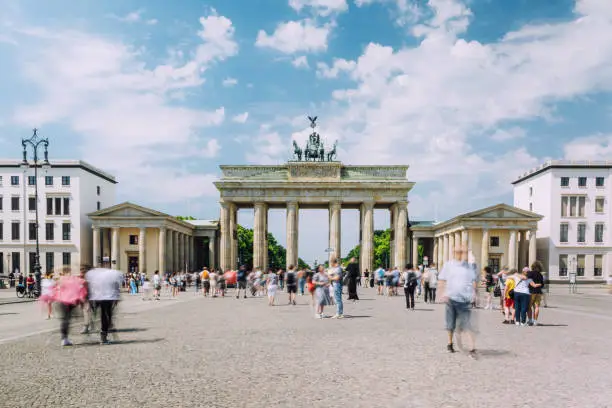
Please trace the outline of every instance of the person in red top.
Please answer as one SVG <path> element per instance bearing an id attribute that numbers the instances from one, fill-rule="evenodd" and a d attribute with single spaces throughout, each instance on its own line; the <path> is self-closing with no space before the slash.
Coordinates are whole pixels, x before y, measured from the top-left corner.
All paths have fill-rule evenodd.
<path id="1" fill-rule="evenodd" d="M 32 291 L 34 287 L 35 281 L 32 274 L 29 274 L 27 278 L 26 279 L 26 287 L 28 291 L 28 292 L 32 292 Z"/>

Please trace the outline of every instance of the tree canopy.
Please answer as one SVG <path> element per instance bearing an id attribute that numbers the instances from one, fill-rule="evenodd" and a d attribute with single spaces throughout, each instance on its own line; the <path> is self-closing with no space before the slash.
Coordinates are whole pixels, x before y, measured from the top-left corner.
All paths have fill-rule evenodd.
<path id="1" fill-rule="evenodd" d="M 181 221 L 194 220 L 196 220 L 196 218 L 192 216 L 176 216 L 175 218 Z"/>
<path id="2" fill-rule="evenodd" d="M 238 249 L 238 255 L 241 263 L 253 268 L 253 230 L 239 225 L 237 227 Z M 275 269 L 282 269 L 286 268 L 286 249 L 278 243 L 275 237 L 270 233 L 268 233 L 268 257 L 269 267 Z M 298 268 L 307 268 L 310 266 L 300 258 L 298 258 Z"/>

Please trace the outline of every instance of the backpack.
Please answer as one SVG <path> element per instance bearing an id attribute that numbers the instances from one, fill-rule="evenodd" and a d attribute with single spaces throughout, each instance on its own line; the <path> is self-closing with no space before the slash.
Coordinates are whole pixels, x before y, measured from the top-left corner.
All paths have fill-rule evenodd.
<path id="1" fill-rule="evenodd" d="M 407 279 L 406 286 L 415 286 L 417 283 L 417 277 L 415 272 L 412 271 L 408 273 Z"/>

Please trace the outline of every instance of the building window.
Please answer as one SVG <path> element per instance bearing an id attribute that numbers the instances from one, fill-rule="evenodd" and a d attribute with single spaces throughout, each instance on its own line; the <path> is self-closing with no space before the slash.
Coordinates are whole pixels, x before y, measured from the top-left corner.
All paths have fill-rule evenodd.
<path id="1" fill-rule="evenodd" d="M 586 196 L 561 196 L 561 216 L 564 217 L 568 216 L 568 212 L 567 208 L 569 202 L 569 217 L 585 217 L 586 200 Z"/>
<path id="2" fill-rule="evenodd" d="M 34 176 L 28 176 L 28 184 L 29 186 L 33 186 L 36 185 L 36 177 Z"/>
<path id="3" fill-rule="evenodd" d="M 569 187 L 569 177 L 561 177 L 560 182 L 560 186 L 563 187 Z"/>
<path id="4" fill-rule="evenodd" d="M 11 176 L 11 185 L 14 186 L 18 186 L 19 184 L 19 176 Z"/>
<path id="5" fill-rule="evenodd" d="M 604 187 L 604 177 L 596 177 L 596 187 Z"/>
<path id="6" fill-rule="evenodd" d="M 559 275 L 560 277 L 567 276 L 568 272 L 568 255 L 559 255 Z"/>
<path id="7" fill-rule="evenodd" d="M 101 192 L 101 187 L 99 186 L 97 186 L 96 191 L 97 191 L 97 195 L 100 196 Z"/>
<path id="8" fill-rule="evenodd" d="M 20 204 L 20 198 L 18 197 L 11 197 L 11 210 L 14 211 L 19 211 L 20 207 L 19 202 Z"/>
<path id="9" fill-rule="evenodd" d="M 603 255 L 594 255 L 594 266 L 593 275 L 596 277 L 600 277 L 602 276 L 603 268 Z"/>
<path id="10" fill-rule="evenodd" d="M 1 242 L 4 238 L 3 237 L 3 222 L 0 221 L 0 240 Z"/>
<path id="11" fill-rule="evenodd" d="M 585 242 L 586 234 L 586 224 L 584 223 L 580 223 L 578 224 L 577 235 L 577 242 L 579 243 L 583 243 Z"/>
<path id="12" fill-rule="evenodd" d="M 4 274 L 4 255 L 1 251 L 0 254 L 0 274 Z"/>
<path id="13" fill-rule="evenodd" d="M 577 276 L 584 276 L 585 268 L 585 255 L 577 255 L 577 268 L 576 272 Z"/>
<path id="14" fill-rule="evenodd" d="M 601 243 L 603 242 L 604 224 L 600 223 L 599 223 L 595 225 L 595 242 L 597 243 Z"/>
<path id="15" fill-rule="evenodd" d="M 12 240 L 19 240 L 20 238 L 20 223 L 18 222 L 12 222 L 11 229 L 11 236 Z"/>
<path id="16" fill-rule="evenodd" d="M 62 239 L 65 241 L 69 241 L 71 238 L 71 224 L 69 223 L 63 223 L 62 226 Z"/>
<path id="17" fill-rule="evenodd" d="M 45 237 L 47 241 L 53 241 L 54 239 L 54 223 L 52 222 L 47 222 L 45 225 Z"/>
<path id="18" fill-rule="evenodd" d="M 34 197 L 28 197 L 28 209 L 30 212 L 34 212 L 36 209 L 36 198 Z"/>
<path id="19" fill-rule="evenodd" d="M 36 253 L 34 252 L 30 252 L 28 253 L 29 267 L 29 273 L 34 273 L 34 267 L 36 264 Z"/>
<path id="20" fill-rule="evenodd" d="M 101 208 L 101 204 L 99 200 L 97 203 L 97 210 L 100 210 Z"/>
<path id="21" fill-rule="evenodd" d="M 570 209 L 569 214 L 570 212 L 570 217 L 576 217 L 577 213 L 577 197 L 575 196 L 571 197 L 570 198 Z"/>
<path id="22" fill-rule="evenodd" d="M 533 204 L 531 203 L 529 203 L 529 211 L 533 211 Z"/>
<path id="23" fill-rule="evenodd" d="M 54 206 L 55 206 L 54 210 L 54 214 L 57 215 L 61 215 L 61 210 L 62 198 L 60 197 L 56 197 L 54 200 Z"/>
<path id="24" fill-rule="evenodd" d="M 53 176 L 45 176 L 45 185 L 48 186 L 52 186 L 53 184 Z"/>
<path id="25" fill-rule="evenodd" d="M 53 273 L 54 267 L 54 253 L 52 252 L 48 252 L 44 255 L 46 255 L 46 271 L 49 275 L 49 273 Z"/>
<path id="26" fill-rule="evenodd" d="M 0 195 L 0 212 L 3 211 L 3 196 Z"/>
<path id="27" fill-rule="evenodd" d="M 129 244 L 132 245 L 138 245 L 139 241 L 139 236 L 137 235 L 129 235 Z"/>
<path id="28" fill-rule="evenodd" d="M 63 252 L 62 255 L 62 265 L 65 266 L 70 266 L 71 264 L 71 253 L 69 252 Z"/>
<path id="29" fill-rule="evenodd" d="M 529 187 L 529 196 L 532 197 L 533 195 L 533 187 Z"/>
<path id="30" fill-rule="evenodd" d="M 579 177 L 578 180 L 578 186 L 581 187 L 586 187 L 587 185 L 587 178 L 585 177 Z"/>
<path id="31" fill-rule="evenodd" d="M 70 176 L 62 176 L 61 178 L 62 186 L 70 186 Z"/>
<path id="32" fill-rule="evenodd" d="M 29 235 L 29 240 L 36 240 L 36 223 L 29 223 L 28 226 L 28 230 L 29 232 L 28 237 Z"/>
<path id="33" fill-rule="evenodd" d="M 68 197 L 64 197 L 66 198 L 63 198 L 63 215 L 70 215 L 70 200 Z"/>
<path id="34" fill-rule="evenodd" d="M 585 196 L 582 196 L 578 197 L 578 216 L 580 217 L 584 217 L 585 215 L 586 198 Z"/>
<path id="35" fill-rule="evenodd" d="M 569 227 L 567 223 L 565 223 L 560 225 L 560 242 L 563 243 L 567 243 L 568 241 L 568 231 Z"/>
<path id="36" fill-rule="evenodd" d="M 497 236 L 494 236 L 490 237 L 490 247 L 499 247 L 499 237 Z"/>
<path id="37" fill-rule="evenodd" d="M 567 217 L 568 215 L 568 211 L 569 197 L 567 196 L 562 196 L 561 199 L 561 216 L 563 217 Z"/>
<path id="38" fill-rule="evenodd" d="M 604 199 L 603 197 L 599 197 L 595 199 L 595 212 L 598 213 L 603 213 L 604 211 Z"/>
<path id="39" fill-rule="evenodd" d="M 0 176 L 0 186 L 4 185 L 3 184 L 3 176 Z"/>
<path id="40" fill-rule="evenodd" d="M 48 215 L 52 215 L 53 213 L 53 198 L 47 198 L 46 201 L 46 214 Z"/>

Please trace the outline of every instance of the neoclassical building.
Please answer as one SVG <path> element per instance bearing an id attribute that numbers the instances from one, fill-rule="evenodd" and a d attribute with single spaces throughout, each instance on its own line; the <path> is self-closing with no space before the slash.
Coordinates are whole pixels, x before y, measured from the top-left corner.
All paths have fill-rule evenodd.
<path id="1" fill-rule="evenodd" d="M 468 250 L 468 262 L 476 264 L 480 267 L 488 265 L 497 271 L 504 266 L 512 268 L 521 268 L 529 265 L 537 259 L 536 247 L 537 223 L 542 219 L 540 215 L 505 204 L 499 204 L 460 215 L 446 221 L 438 223 L 424 222 L 416 222 L 411 227 L 411 259 L 415 260 L 418 256 L 418 245 L 422 245 L 426 256 L 440 266 L 451 258 L 453 249 L 457 246 L 465 246 Z"/>
<path id="2" fill-rule="evenodd" d="M 89 214 L 92 224 L 94 265 L 99 265 L 104 258 L 109 259 L 113 268 L 125 271 L 136 271 L 150 273 L 156 270 L 163 271 L 189 271 L 217 265 L 218 241 L 218 221 L 182 221 L 172 216 L 128 202 L 126 202 Z"/>

